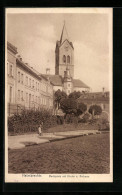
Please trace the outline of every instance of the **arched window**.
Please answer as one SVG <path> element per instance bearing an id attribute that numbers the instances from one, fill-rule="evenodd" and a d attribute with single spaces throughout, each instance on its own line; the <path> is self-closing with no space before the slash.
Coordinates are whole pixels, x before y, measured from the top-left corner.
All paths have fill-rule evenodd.
<path id="1" fill-rule="evenodd" d="M 67 63 L 70 63 L 70 56 L 68 54 L 67 59 Z"/>
<path id="2" fill-rule="evenodd" d="M 67 56 L 63 55 L 63 62 L 66 63 L 66 57 Z"/>

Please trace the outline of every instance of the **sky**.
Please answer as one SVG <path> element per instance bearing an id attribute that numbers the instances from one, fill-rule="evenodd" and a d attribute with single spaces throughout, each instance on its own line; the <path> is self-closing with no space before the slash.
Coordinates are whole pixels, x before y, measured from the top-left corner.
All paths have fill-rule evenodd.
<path id="1" fill-rule="evenodd" d="M 86 84 L 94 91 L 102 91 L 103 86 L 105 88 L 105 92 L 109 90 L 109 75 L 111 66 L 109 62 L 110 51 L 109 42 L 109 23 L 108 14 L 90 13 L 28 13 L 16 13 L 12 14 L 7 14 L 7 40 L 15 46 L 17 47 L 18 53 L 22 58 L 25 63 L 27 63 L 36 70 L 41 73 L 46 74 L 46 68 L 50 68 L 50 74 L 55 74 L 55 51 L 56 41 L 61 39 L 60 38 L 64 22 L 65 21 L 66 28 L 68 33 L 69 41 L 73 42 L 74 50 L 74 78 L 82 80 Z"/>

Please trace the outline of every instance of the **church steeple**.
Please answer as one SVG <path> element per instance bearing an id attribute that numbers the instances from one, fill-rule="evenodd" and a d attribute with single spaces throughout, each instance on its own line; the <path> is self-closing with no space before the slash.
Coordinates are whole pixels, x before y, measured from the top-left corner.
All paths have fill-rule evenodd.
<path id="1" fill-rule="evenodd" d="M 64 20 L 64 23 L 61 35 L 60 42 L 61 43 L 63 43 L 66 39 L 69 40 L 68 34 L 66 29 L 65 22 Z"/>
<path id="2" fill-rule="evenodd" d="M 55 74 L 64 77 L 64 71 L 66 71 L 67 65 L 71 75 L 72 79 L 74 76 L 74 48 L 72 42 L 69 41 L 68 33 L 67 32 L 65 22 L 64 23 L 63 28 L 61 34 L 60 40 L 56 42 L 55 57 Z"/>

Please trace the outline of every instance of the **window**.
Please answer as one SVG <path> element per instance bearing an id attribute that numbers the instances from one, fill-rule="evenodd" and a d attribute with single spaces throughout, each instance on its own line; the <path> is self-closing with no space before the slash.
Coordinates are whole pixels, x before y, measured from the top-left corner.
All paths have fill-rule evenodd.
<path id="1" fill-rule="evenodd" d="M 18 72 L 18 82 L 20 82 L 20 72 Z"/>
<path id="2" fill-rule="evenodd" d="M 26 93 L 26 102 L 28 102 L 28 93 Z"/>
<path id="3" fill-rule="evenodd" d="M 34 101 L 34 95 L 32 95 L 32 101 Z"/>
<path id="4" fill-rule="evenodd" d="M 36 83 L 36 92 L 37 90 L 37 81 Z"/>
<path id="5" fill-rule="evenodd" d="M 12 87 L 10 85 L 10 92 L 9 101 L 11 104 L 12 100 Z"/>
<path id="6" fill-rule="evenodd" d="M 38 92 L 39 90 L 39 82 L 38 84 Z"/>
<path id="7" fill-rule="evenodd" d="M 40 98 L 38 96 L 38 104 L 40 104 Z"/>
<path id="8" fill-rule="evenodd" d="M 40 95 L 40 105 L 42 101 L 41 96 Z"/>
<path id="9" fill-rule="evenodd" d="M 68 54 L 67 59 L 67 63 L 70 63 L 70 56 Z"/>
<path id="10" fill-rule="evenodd" d="M 68 87 L 70 87 L 70 84 L 68 84 Z"/>
<path id="11" fill-rule="evenodd" d="M 23 74 L 21 74 L 21 82 L 23 85 Z"/>
<path id="12" fill-rule="evenodd" d="M 34 79 L 33 82 L 33 86 L 32 86 L 34 89 Z"/>
<path id="13" fill-rule="evenodd" d="M 23 102 L 23 91 L 21 91 L 21 99 Z"/>
<path id="14" fill-rule="evenodd" d="M 31 94 L 29 94 L 29 104 L 31 100 Z"/>
<path id="15" fill-rule="evenodd" d="M 29 80 L 29 85 L 31 88 L 31 77 Z"/>
<path id="16" fill-rule="evenodd" d="M 18 101 L 20 101 L 20 90 L 18 90 Z"/>
<path id="17" fill-rule="evenodd" d="M 9 76 L 13 77 L 11 76 L 13 76 L 13 66 L 14 65 L 10 64 Z"/>
<path id="18" fill-rule="evenodd" d="M 26 86 L 28 86 L 28 77 L 26 75 Z"/>
<path id="19" fill-rule="evenodd" d="M 63 62 L 66 63 L 66 57 L 67 56 L 63 55 Z"/>

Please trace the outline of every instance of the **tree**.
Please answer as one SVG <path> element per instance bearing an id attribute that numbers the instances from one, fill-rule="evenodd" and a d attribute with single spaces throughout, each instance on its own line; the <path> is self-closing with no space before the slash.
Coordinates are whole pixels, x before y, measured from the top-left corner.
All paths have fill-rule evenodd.
<path id="1" fill-rule="evenodd" d="M 76 100 L 75 100 L 71 98 L 66 98 L 68 99 L 64 98 L 66 99 L 62 99 L 60 103 L 61 107 L 61 109 L 62 109 L 64 113 L 69 114 L 76 114 L 77 112 L 77 104 Z"/>
<path id="2" fill-rule="evenodd" d="M 72 98 L 66 98 L 68 99 L 63 99 L 61 102 L 61 109 L 62 109 L 64 113 L 69 114 L 76 114 L 74 115 L 78 116 L 82 114 L 87 110 L 87 106 L 83 103 L 77 103 L 77 100 L 75 100 Z"/>
<path id="3" fill-rule="evenodd" d="M 69 94 L 69 98 L 76 99 L 78 99 L 81 95 L 82 93 L 79 91 L 75 91 Z"/>
<path id="4" fill-rule="evenodd" d="M 67 98 L 67 94 L 59 89 L 55 92 L 54 97 L 54 102 L 55 108 L 58 108 L 59 110 L 60 103 L 62 99 L 66 99 Z"/>
<path id="5" fill-rule="evenodd" d="M 78 103 L 77 112 L 77 114 L 78 116 L 82 114 L 87 110 L 87 106 L 83 103 L 81 102 L 82 103 Z"/>
<path id="6" fill-rule="evenodd" d="M 91 107 L 90 105 L 89 111 L 90 115 L 91 113 L 94 118 L 94 115 L 100 115 L 102 112 L 102 108 L 98 105 L 92 105 Z"/>

